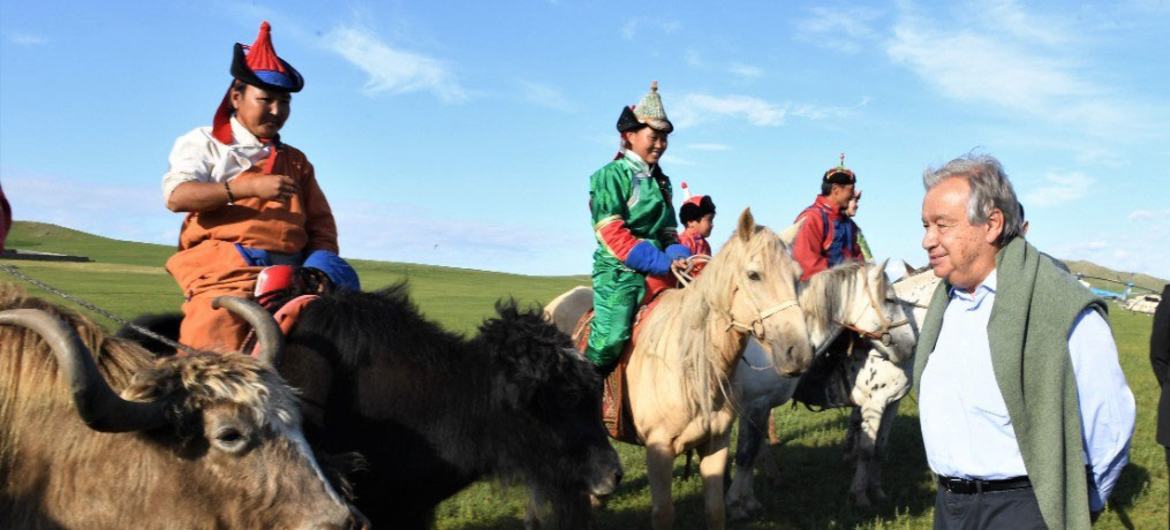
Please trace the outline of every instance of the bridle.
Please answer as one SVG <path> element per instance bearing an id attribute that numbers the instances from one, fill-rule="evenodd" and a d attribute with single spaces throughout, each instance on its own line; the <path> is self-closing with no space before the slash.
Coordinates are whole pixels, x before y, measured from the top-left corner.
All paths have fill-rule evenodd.
<path id="1" fill-rule="evenodd" d="M 894 343 L 889 330 L 909 324 L 909 318 L 894 322 L 887 318 L 881 307 L 870 288 L 868 274 L 863 272 L 863 287 L 871 307 L 874 311 L 879 321 L 879 328 L 875 330 L 864 330 L 856 324 L 857 318 L 849 319 L 851 322 L 843 322 L 834 319 L 834 322 L 843 328 L 850 330 L 871 341 L 879 341 L 884 347 L 889 347 Z M 892 299 L 887 297 L 886 301 L 895 301 L 899 303 L 911 303 L 896 298 Z"/>

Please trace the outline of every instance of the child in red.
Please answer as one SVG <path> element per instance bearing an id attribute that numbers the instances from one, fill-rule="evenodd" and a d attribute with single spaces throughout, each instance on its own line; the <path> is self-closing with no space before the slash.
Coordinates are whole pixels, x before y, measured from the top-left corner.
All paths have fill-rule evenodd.
<path id="1" fill-rule="evenodd" d="M 711 233 L 716 210 L 712 200 L 708 195 L 689 196 L 689 189 L 684 181 L 681 185 L 687 197 L 680 208 L 679 219 L 686 229 L 679 234 L 680 243 L 687 247 L 693 255 L 712 255 L 712 250 L 706 239 Z M 697 262 L 690 273 L 696 277 L 705 264 Z"/>

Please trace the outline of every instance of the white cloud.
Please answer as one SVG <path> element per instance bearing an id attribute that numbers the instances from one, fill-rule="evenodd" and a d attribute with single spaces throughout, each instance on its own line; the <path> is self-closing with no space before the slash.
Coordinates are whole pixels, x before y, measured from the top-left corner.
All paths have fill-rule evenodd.
<path id="1" fill-rule="evenodd" d="M 678 126 L 687 127 L 721 118 L 740 119 L 756 126 L 776 126 L 783 125 L 788 115 L 814 121 L 826 119 L 840 119 L 848 116 L 857 109 L 870 103 L 870 98 L 865 97 L 858 104 L 848 107 L 815 105 L 811 104 L 787 102 L 777 103 L 751 96 L 733 94 L 721 96 L 699 93 L 689 93 L 684 95 L 673 104 L 671 118 Z"/>
<path id="2" fill-rule="evenodd" d="M 1135 221 L 1149 221 L 1153 220 L 1166 222 L 1170 222 L 1170 208 L 1166 209 L 1158 210 L 1150 210 L 1142 209 L 1136 210 L 1127 215 L 1127 219 Z"/>
<path id="3" fill-rule="evenodd" d="M 443 61 L 419 54 L 392 48 L 371 31 L 359 26 L 341 24 L 324 36 L 326 46 L 365 72 L 369 77 L 364 88 L 364 92 L 371 95 L 384 92 L 396 94 L 413 92 L 423 90 L 432 92 L 445 102 L 456 103 L 467 100 L 467 92 L 456 80 Z"/>
<path id="4" fill-rule="evenodd" d="M 46 44 L 50 41 L 42 36 L 25 32 L 14 32 L 7 35 L 9 41 L 14 44 L 28 47 Z"/>
<path id="5" fill-rule="evenodd" d="M 693 125 L 717 117 L 727 117 L 745 120 L 756 126 L 776 126 L 784 124 L 788 104 L 775 104 L 756 97 L 739 95 L 716 96 L 694 93 L 684 95 L 675 106 L 676 110 L 673 115 L 681 126 Z"/>
<path id="6" fill-rule="evenodd" d="M 730 149 L 730 146 L 724 144 L 712 143 L 693 143 L 685 146 L 686 149 L 701 151 L 726 151 Z"/>
<path id="7" fill-rule="evenodd" d="M 969 103 L 986 105 L 1050 123 L 1068 126 L 1085 133 L 1100 136 L 1114 136 L 1125 129 L 1135 131 L 1150 128 L 1149 114 L 1165 114 L 1165 109 L 1155 106 L 1147 108 L 1127 100 L 1093 79 L 1085 50 L 1089 44 L 1079 42 L 1080 32 L 1060 19 L 1037 16 L 1026 12 L 1012 0 L 995 0 L 981 9 L 981 16 L 954 19 L 928 18 L 906 3 L 894 26 L 893 35 L 886 42 L 885 51 L 892 62 L 905 66 L 949 98 Z"/>
<path id="8" fill-rule="evenodd" d="M 1053 206 L 1073 201 L 1085 197 L 1096 180 L 1080 172 L 1060 173 L 1050 173 L 1045 174 L 1043 185 L 1025 194 L 1021 200 L 1027 206 Z"/>
<path id="9" fill-rule="evenodd" d="M 669 166 L 680 166 L 687 167 L 697 165 L 694 161 L 669 154 L 664 154 L 661 159 L 663 163 Z"/>
<path id="10" fill-rule="evenodd" d="M 675 33 L 681 29 L 683 25 L 680 21 L 672 19 L 651 19 L 643 17 L 636 17 L 630 19 L 623 23 L 620 29 L 622 36 L 625 40 L 633 40 L 637 38 L 641 29 L 645 27 L 649 27 L 665 34 L 670 34 Z"/>
<path id="11" fill-rule="evenodd" d="M 572 111 L 575 107 L 572 102 L 568 100 L 559 89 L 539 83 L 528 81 L 519 81 L 518 83 L 525 99 L 529 102 L 542 107 L 563 111 Z"/>
<path id="12" fill-rule="evenodd" d="M 728 71 L 733 74 L 742 78 L 749 79 L 756 79 L 763 76 L 764 72 L 761 68 L 754 66 L 741 63 L 733 63 L 728 66 Z"/>
<path id="13" fill-rule="evenodd" d="M 796 38 L 817 46 L 846 53 L 856 53 L 864 49 L 868 43 L 877 37 L 871 26 L 881 14 L 878 10 L 864 7 L 815 7 L 809 10 L 809 15 L 796 23 Z"/>

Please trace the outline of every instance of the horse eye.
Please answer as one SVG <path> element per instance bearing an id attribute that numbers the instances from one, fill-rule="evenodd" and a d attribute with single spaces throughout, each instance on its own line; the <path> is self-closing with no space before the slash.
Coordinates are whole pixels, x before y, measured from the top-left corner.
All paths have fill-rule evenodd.
<path id="1" fill-rule="evenodd" d="M 242 431 L 234 427 L 223 427 L 215 432 L 213 436 L 215 444 L 225 451 L 232 452 L 236 452 L 244 448 L 248 440 Z"/>
<path id="2" fill-rule="evenodd" d="M 759 273 L 753 271 L 748 273 L 748 278 L 751 280 L 755 281 L 759 281 L 760 277 Z"/>

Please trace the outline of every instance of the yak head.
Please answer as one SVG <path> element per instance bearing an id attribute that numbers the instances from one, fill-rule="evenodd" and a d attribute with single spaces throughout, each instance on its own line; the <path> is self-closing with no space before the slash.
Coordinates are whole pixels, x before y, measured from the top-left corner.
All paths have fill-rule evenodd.
<path id="1" fill-rule="evenodd" d="M 0 403 L 14 404 L 0 415 L 9 425 L 24 425 L 17 440 L 0 440 L 0 454 L 36 454 L 37 450 L 66 455 L 46 468 L 22 468 L 28 480 L 61 484 L 58 491 L 45 491 L 62 513 L 44 514 L 69 526 L 136 527 L 213 527 L 315 529 L 345 529 L 355 524 L 349 508 L 324 478 L 301 432 L 301 420 L 295 395 L 266 360 L 258 360 L 242 354 L 200 353 L 158 359 L 132 341 L 105 336 L 91 321 L 39 300 L 0 292 L 0 356 L 22 360 L 23 385 L 0 384 Z M 34 397 L 21 394 L 34 386 L 44 387 Z M 79 514 L 90 514 L 85 521 L 69 521 Z M 271 336 L 271 328 L 257 335 Z M 74 491 L 92 492 L 79 497 Z M 280 348 L 269 345 L 269 354 Z"/>
<path id="2" fill-rule="evenodd" d="M 555 502 L 557 497 L 585 494 L 604 496 L 613 492 L 622 476 L 620 460 L 609 442 L 601 420 L 600 381 L 590 365 L 577 356 L 568 337 L 543 319 L 537 310 L 519 311 L 514 302 L 496 304 L 498 316 L 484 321 L 472 344 L 487 353 L 494 366 L 493 387 L 498 405 L 504 409 L 501 428 L 524 433 L 524 437 L 511 436 L 512 446 L 500 449 L 509 456 L 520 476 Z"/>

